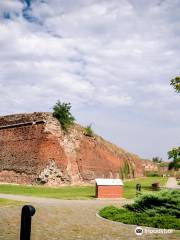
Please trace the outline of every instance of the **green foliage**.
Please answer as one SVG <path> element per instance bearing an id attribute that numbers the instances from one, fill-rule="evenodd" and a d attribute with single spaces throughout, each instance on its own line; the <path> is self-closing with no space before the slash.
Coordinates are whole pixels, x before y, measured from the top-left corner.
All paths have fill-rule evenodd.
<path id="1" fill-rule="evenodd" d="M 135 203 L 131 205 L 127 205 L 122 208 L 117 208 L 113 206 L 108 206 L 101 209 L 99 213 L 101 216 L 110 220 L 117 221 L 129 224 L 142 225 L 151 227 L 173 229 L 180 229 L 180 218 L 179 220 L 180 212 L 180 191 L 166 191 L 156 194 L 152 194 L 142 195 L 138 197 L 135 201 Z"/>
<path id="2" fill-rule="evenodd" d="M 132 205 L 127 205 L 125 206 L 128 210 L 136 212 L 144 212 L 148 214 L 150 213 L 152 216 L 152 211 L 154 211 L 154 215 L 157 214 L 168 214 L 172 216 L 179 217 L 180 217 L 180 191 L 176 190 L 165 190 L 167 191 L 162 191 L 156 194 L 145 194 L 138 197 Z"/>
<path id="3" fill-rule="evenodd" d="M 168 167 L 168 162 L 161 162 L 159 165 L 159 167 Z"/>
<path id="4" fill-rule="evenodd" d="M 168 157 L 169 159 L 173 159 L 173 161 L 169 163 L 169 170 L 174 169 L 174 170 L 178 170 L 180 167 L 180 147 L 176 147 L 178 148 L 174 148 L 168 152 Z"/>
<path id="5" fill-rule="evenodd" d="M 120 166 L 120 178 L 123 179 L 127 179 L 129 177 L 130 171 L 130 167 L 128 162 L 126 160 L 121 168 Z"/>
<path id="6" fill-rule="evenodd" d="M 56 104 L 53 107 L 53 116 L 58 119 L 58 120 L 60 123 L 63 130 L 65 131 L 69 130 L 67 129 L 74 124 L 75 119 L 72 115 L 70 111 L 71 107 L 71 104 L 69 103 L 62 103 L 58 100 Z"/>
<path id="7" fill-rule="evenodd" d="M 152 160 L 154 163 L 161 163 L 162 162 L 162 158 L 157 157 L 153 157 Z"/>
<path id="8" fill-rule="evenodd" d="M 177 78 L 172 79 L 170 85 L 172 85 L 174 87 L 175 91 L 179 93 L 180 91 L 180 77 L 175 77 Z"/>
<path id="9" fill-rule="evenodd" d="M 101 210 L 99 212 L 101 216 L 107 219 L 119 222 L 124 222 L 122 223 L 129 224 L 138 225 L 152 227 L 158 228 L 175 229 L 179 229 L 180 223 L 180 219 L 170 215 L 162 215 L 156 214 L 158 215 L 151 216 L 145 213 L 137 213 L 130 211 L 129 211 L 126 209 L 119 209 L 115 207 L 109 206 L 111 207 L 106 207 Z"/>
<path id="10" fill-rule="evenodd" d="M 88 126 L 84 128 L 84 133 L 86 136 L 93 137 L 94 134 L 92 129 L 92 125 L 91 124 L 89 125 Z"/>
<path id="11" fill-rule="evenodd" d="M 149 177 L 159 177 L 161 175 L 156 171 L 148 171 L 147 173 L 146 171 L 146 176 Z"/>

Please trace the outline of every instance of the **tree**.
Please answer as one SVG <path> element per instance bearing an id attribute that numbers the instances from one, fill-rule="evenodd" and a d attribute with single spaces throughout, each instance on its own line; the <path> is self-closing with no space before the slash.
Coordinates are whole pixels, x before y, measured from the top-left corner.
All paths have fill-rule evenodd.
<path id="1" fill-rule="evenodd" d="M 154 163 L 161 163 L 162 162 L 162 158 L 157 157 L 153 157 L 152 160 Z"/>
<path id="2" fill-rule="evenodd" d="M 169 165 L 169 170 L 173 169 L 175 170 L 179 170 L 180 166 L 180 147 L 176 147 L 178 148 L 172 148 L 168 153 L 168 159 L 172 159 L 174 160 L 170 162 Z"/>
<path id="3" fill-rule="evenodd" d="M 174 160 L 170 162 L 168 168 L 169 166 L 169 169 L 179 170 L 180 166 L 180 146 L 176 148 L 174 148 L 168 152 L 168 157 L 169 159 L 173 159 Z M 175 77 L 177 78 L 172 79 L 170 85 L 172 85 L 174 88 L 176 92 L 180 93 L 180 77 Z"/>
<path id="4" fill-rule="evenodd" d="M 68 128 L 74 124 L 75 119 L 72 115 L 70 111 L 71 107 L 71 104 L 69 103 L 64 103 L 64 102 L 62 103 L 58 100 L 56 104 L 53 107 L 53 116 L 58 119 L 58 120 L 60 123 L 63 130 L 67 132 Z"/>
<path id="5" fill-rule="evenodd" d="M 170 85 L 172 85 L 174 88 L 176 92 L 180 93 L 180 77 L 174 77 L 176 78 L 172 79 Z"/>

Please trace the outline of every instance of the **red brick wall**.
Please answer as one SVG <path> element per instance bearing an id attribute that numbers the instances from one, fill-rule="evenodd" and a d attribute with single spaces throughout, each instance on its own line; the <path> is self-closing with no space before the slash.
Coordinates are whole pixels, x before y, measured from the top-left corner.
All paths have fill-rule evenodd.
<path id="1" fill-rule="evenodd" d="M 63 171 L 67 165 L 67 159 L 65 154 L 63 148 L 59 145 L 57 137 L 45 131 L 45 124 L 41 124 L 29 125 L 25 126 L 15 127 L 10 128 L 0 129 L 0 181 L 10 182 L 27 183 L 32 183 L 41 171 L 48 165 L 50 161 L 55 161 L 57 166 Z"/>
<path id="2" fill-rule="evenodd" d="M 96 184 L 96 197 L 99 198 L 118 198 L 123 197 L 123 186 L 102 186 L 104 185 L 100 186 L 102 185 L 97 186 Z"/>
<path id="3" fill-rule="evenodd" d="M 63 133 L 59 123 L 50 113 L 34 113 L 30 114 L 20 114 L 2 117 L 0 117 L 0 181 L 5 182 L 34 183 L 36 178 L 39 178 L 39 174 L 45 171 L 45 176 L 47 167 L 52 179 L 48 183 L 56 182 L 53 175 L 58 167 L 60 171 L 60 177 L 64 176 L 69 179 L 66 183 L 84 183 L 92 181 L 96 178 L 119 178 L 120 174 L 120 169 L 126 161 L 130 165 L 134 168 L 135 177 L 140 177 L 144 175 L 144 168 L 143 164 L 147 166 L 147 161 L 145 162 L 137 156 L 117 147 L 114 145 L 97 136 L 95 137 L 88 137 L 84 135 L 84 131 L 82 127 L 76 124 L 74 126 L 69 132 L 65 134 Z M 51 163 L 55 162 L 54 173 L 51 172 Z M 128 177 L 132 177 L 132 170 Z M 56 181 L 60 184 L 60 178 Z M 36 125 L 32 123 L 37 122 Z M 11 128 L 7 126 L 12 125 Z"/>

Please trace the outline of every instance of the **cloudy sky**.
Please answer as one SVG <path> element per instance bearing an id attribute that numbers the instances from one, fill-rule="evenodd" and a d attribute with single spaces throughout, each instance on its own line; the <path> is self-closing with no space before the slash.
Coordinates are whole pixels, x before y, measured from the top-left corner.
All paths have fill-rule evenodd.
<path id="1" fill-rule="evenodd" d="M 169 80 L 180 74 L 180 0 L 49 0 L 0 0 L 0 115 L 23 112 L 50 111 L 58 99 L 65 102 L 71 102 L 73 114 L 78 122 L 84 125 L 92 124 L 93 129 L 105 138 L 120 146 L 145 158 L 150 158 L 157 156 L 167 159 L 167 151 L 171 148 L 180 144 L 180 97 L 169 84 Z"/>

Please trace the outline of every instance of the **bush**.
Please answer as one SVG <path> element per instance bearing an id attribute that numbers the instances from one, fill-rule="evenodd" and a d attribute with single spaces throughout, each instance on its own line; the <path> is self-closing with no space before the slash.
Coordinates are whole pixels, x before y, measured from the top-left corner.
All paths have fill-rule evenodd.
<path id="1" fill-rule="evenodd" d="M 167 191 L 162 191 L 156 194 L 145 194 L 136 199 L 134 203 L 130 205 L 125 205 L 125 208 L 131 211 L 138 212 L 146 212 L 147 214 L 151 213 L 152 215 L 152 210 L 159 214 L 167 214 L 172 215 L 176 217 L 180 217 L 180 191 L 176 190 L 165 190 Z"/>
<path id="2" fill-rule="evenodd" d="M 71 104 L 69 103 L 62 103 L 59 101 L 54 105 L 53 110 L 53 115 L 60 123 L 63 130 L 67 131 L 70 126 L 74 124 L 75 119 L 72 115 L 70 111 L 71 107 Z"/>
<path id="3" fill-rule="evenodd" d="M 160 175 L 158 172 L 154 171 L 148 171 L 150 172 L 146 172 L 146 176 L 149 177 L 159 177 Z"/>
<path id="4" fill-rule="evenodd" d="M 137 225 L 153 227 L 157 228 L 176 229 L 180 229 L 180 219 L 170 215 L 163 215 L 157 214 L 152 216 L 147 214 L 148 213 L 139 213 L 133 212 L 123 208 L 119 209 L 115 207 L 111 206 L 110 207 L 106 207 L 101 210 L 100 210 L 99 214 L 103 217 L 107 219 L 119 222 L 122 222 L 126 224 L 130 224 Z"/>
<path id="5" fill-rule="evenodd" d="M 134 204 L 129 205 L 125 205 L 124 207 L 120 209 L 113 206 L 105 207 L 99 212 L 102 217 L 115 221 L 121 222 L 129 224 L 142 225 L 151 227 L 175 229 L 180 229 L 180 192 L 177 190 L 173 190 L 171 191 L 163 191 L 157 194 L 149 194 L 143 195 L 139 197 L 135 200 Z"/>
<path id="6" fill-rule="evenodd" d="M 94 134 L 92 129 L 91 124 L 89 125 L 88 126 L 84 128 L 84 133 L 86 136 L 93 137 L 93 133 Z"/>

